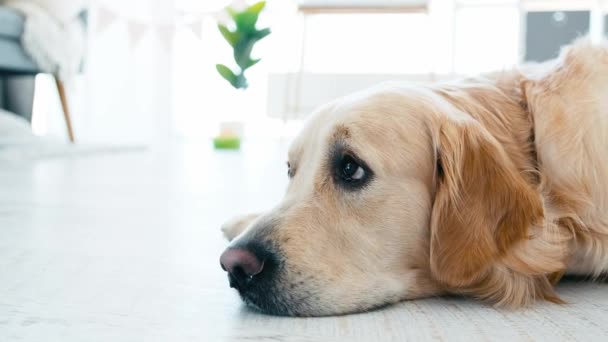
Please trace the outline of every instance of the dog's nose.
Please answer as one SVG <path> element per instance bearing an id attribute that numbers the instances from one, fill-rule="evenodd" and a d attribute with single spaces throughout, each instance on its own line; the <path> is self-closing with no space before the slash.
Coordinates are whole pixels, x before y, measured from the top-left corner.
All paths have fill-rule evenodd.
<path id="1" fill-rule="evenodd" d="M 223 252 L 220 258 L 220 263 L 222 268 L 229 273 L 230 285 L 235 288 L 242 289 L 253 279 L 253 277 L 261 273 L 264 267 L 264 260 L 262 260 L 251 251 L 244 248 L 229 248 Z"/>
<path id="2" fill-rule="evenodd" d="M 252 252 L 243 248 L 231 248 L 223 252 L 220 258 L 221 265 L 224 270 L 230 273 L 235 273 L 240 269 L 246 276 L 253 276 L 259 274 L 263 268 L 263 261 L 259 260 L 257 256 Z"/>

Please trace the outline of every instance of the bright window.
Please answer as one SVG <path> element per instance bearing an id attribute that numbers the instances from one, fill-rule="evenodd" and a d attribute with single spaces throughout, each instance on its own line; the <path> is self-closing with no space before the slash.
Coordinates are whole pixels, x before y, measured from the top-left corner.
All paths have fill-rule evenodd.
<path id="1" fill-rule="evenodd" d="M 504 68 L 516 64 L 520 59 L 520 10 L 517 0 L 496 0 L 434 1 L 426 12 L 379 14 L 320 14 L 308 16 L 305 23 L 294 1 L 282 0 L 270 0 L 259 24 L 272 27 L 273 33 L 256 47 L 253 53 L 264 60 L 249 71 L 250 87 L 248 91 L 253 99 L 249 110 L 225 113 L 221 110 L 233 94 L 226 83 L 216 74 L 215 63 L 231 63 L 231 51 L 217 31 L 213 18 L 207 15 L 202 25 L 202 39 L 198 39 L 185 28 L 178 30 L 175 42 L 174 69 L 174 100 L 175 124 L 178 135 L 193 137 L 209 136 L 215 133 L 217 122 L 230 118 L 261 127 L 276 127 L 277 123 L 268 118 L 265 112 L 267 99 L 267 76 L 269 72 L 284 73 L 298 71 L 302 62 L 304 72 L 356 74 L 364 73 L 381 74 L 426 74 L 473 73 Z M 176 0 L 176 7 L 188 13 L 200 13 L 219 9 L 228 2 L 223 0 L 200 1 L 192 0 Z M 302 27 L 307 29 L 302 41 Z"/>

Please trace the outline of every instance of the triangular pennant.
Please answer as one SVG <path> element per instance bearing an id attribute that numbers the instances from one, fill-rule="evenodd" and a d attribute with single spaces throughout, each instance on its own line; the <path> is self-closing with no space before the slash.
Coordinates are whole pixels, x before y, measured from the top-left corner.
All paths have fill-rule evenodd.
<path id="1" fill-rule="evenodd" d="M 96 24 L 95 33 L 99 34 L 103 33 L 117 18 L 116 14 L 110 10 L 103 7 L 99 7 L 97 11 Z"/>
<path id="2" fill-rule="evenodd" d="M 167 25 L 165 26 L 158 26 L 157 29 L 159 39 L 163 44 L 166 48 L 167 50 L 171 50 L 174 36 L 174 26 L 172 25 Z"/>
<path id="3" fill-rule="evenodd" d="M 186 25 L 191 32 L 200 40 L 202 39 L 202 20 L 195 20 L 195 21 Z"/>
<path id="4" fill-rule="evenodd" d="M 130 20 L 127 24 L 128 31 L 129 37 L 129 43 L 131 48 L 136 47 L 145 34 L 147 29 L 146 25 L 137 21 L 134 21 Z"/>

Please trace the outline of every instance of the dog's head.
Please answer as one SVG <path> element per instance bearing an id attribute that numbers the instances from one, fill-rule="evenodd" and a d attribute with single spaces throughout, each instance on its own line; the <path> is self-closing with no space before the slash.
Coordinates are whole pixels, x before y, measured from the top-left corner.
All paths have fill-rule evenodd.
<path id="1" fill-rule="evenodd" d="M 535 276 L 546 273 L 548 266 L 530 261 L 522 246 L 530 237 L 532 227 L 542 222 L 543 208 L 539 194 L 521 174 L 499 143 L 481 124 L 433 90 L 421 87 L 384 86 L 339 100 L 323 107 L 313 116 L 290 148 L 287 165 L 290 182 L 285 197 L 273 210 L 258 216 L 251 216 L 225 224 L 224 231 L 232 242 L 221 258 L 222 266 L 228 271 L 231 285 L 237 289 L 244 301 L 268 313 L 283 315 L 325 315 L 361 311 L 406 299 L 440 294 L 446 291 L 472 293 L 482 297 L 522 304 L 529 297 L 550 296 L 546 281 Z M 500 285 L 501 280 L 512 285 Z"/>

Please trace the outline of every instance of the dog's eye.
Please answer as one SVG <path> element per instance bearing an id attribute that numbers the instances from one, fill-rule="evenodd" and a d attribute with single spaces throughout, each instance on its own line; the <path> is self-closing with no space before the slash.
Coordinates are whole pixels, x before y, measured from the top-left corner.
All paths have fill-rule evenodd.
<path id="1" fill-rule="evenodd" d="M 361 166 L 349 156 L 345 156 L 342 162 L 342 173 L 343 177 L 349 180 L 359 180 L 363 178 L 365 174 L 365 172 Z"/>
<path id="2" fill-rule="evenodd" d="M 338 168 L 336 171 L 340 179 L 348 183 L 356 183 L 362 181 L 366 176 L 366 172 L 364 168 L 352 157 L 348 155 L 344 155 L 338 164 Z"/>

